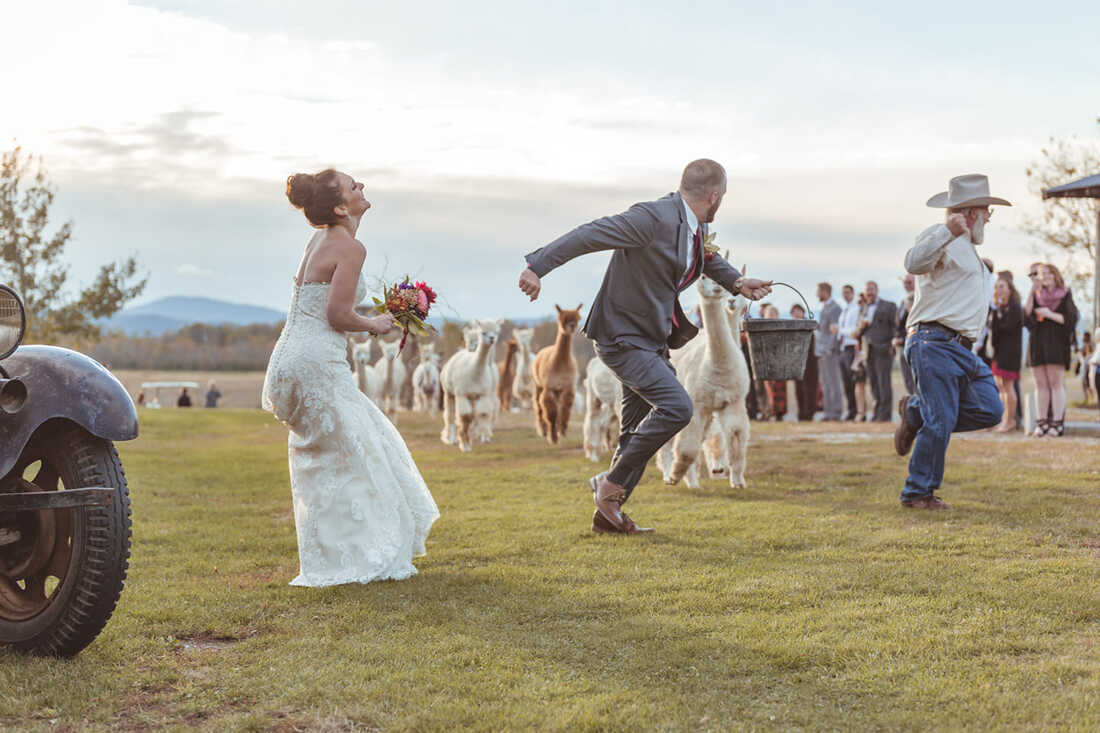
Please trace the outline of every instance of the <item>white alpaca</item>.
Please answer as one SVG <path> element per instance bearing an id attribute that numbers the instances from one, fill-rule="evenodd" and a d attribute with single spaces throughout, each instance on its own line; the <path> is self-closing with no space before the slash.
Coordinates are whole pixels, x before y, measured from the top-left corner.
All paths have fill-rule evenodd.
<path id="1" fill-rule="evenodd" d="M 371 342 L 358 343 L 348 337 L 352 347 L 358 389 L 371 399 L 376 405 L 380 405 L 381 389 L 382 384 L 377 374 L 370 364 Z"/>
<path id="2" fill-rule="evenodd" d="M 666 483 L 674 485 L 683 479 L 689 488 L 699 488 L 699 452 L 703 448 L 712 478 L 728 475 L 731 487 L 740 488 L 745 486 L 744 474 L 749 436 L 749 424 L 745 400 L 750 385 L 747 365 L 740 347 L 740 314 L 745 300 L 738 296 L 731 314 L 725 307 L 727 292 L 707 277 L 702 277 L 697 285 L 701 298 L 703 328 L 700 337 L 673 355 L 672 360 L 680 380 L 694 403 L 694 413 L 690 424 L 658 452 L 658 461 Z"/>
<path id="3" fill-rule="evenodd" d="M 613 452 L 617 443 L 621 415 L 622 387 L 621 383 L 611 370 L 596 356 L 588 362 L 584 384 L 585 398 L 585 418 L 583 428 L 583 439 L 585 454 L 592 462 L 599 462 L 601 452 Z"/>
<path id="4" fill-rule="evenodd" d="M 379 400 L 379 405 L 386 413 L 392 422 L 396 423 L 397 413 L 400 402 L 400 392 L 407 375 L 407 369 L 399 354 L 400 341 L 380 343 L 383 353 L 381 358 L 374 366 L 374 370 L 379 378 L 381 389 Z"/>
<path id="5" fill-rule="evenodd" d="M 420 362 L 414 370 L 412 377 L 414 410 L 418 412 L 426 412 L 432 415 L 436 414 L 438 407 L 438 399 L 440 387 L 438 362 L 440 357 L 435 352 L 435 345 L 432 343 L 422 344 L 420 350 Z"/>
<path id="6" fill-rule="evenodd" d="M 480 343 L 481 335 L 481 328 L 475 324 L 467 324 L 463 329 L 464 346 L 466 350 L 472 352 L 476 351 Z"/>
<path id="7" fill-rule="evenodd" d="M 517 342 L 519 349 L 516 354 L 516 375 L 513 387 L 513 400 L 512 411 L 517 413 L 521 409 L 531 409 L 534 390 L 531 374 L 531 367 L 534 357 L 531 345 L 534 329 L 530 328 L 515 329 L 513 336 Z"/>
<path id="8" fill-rule="evenodd" d="M 449 445 L 457 442 L 464 453 L 472 450 L 472 441 L 491 436 L 493 415 L 499 406 L 495 388 L 499 376 L 494 354 L 502 320 L 478 321 L 481 334 L 476 351 L 459 351 L 448 360 L 441 371 L 440 379 L 444 396 L 442 442 Z"/>

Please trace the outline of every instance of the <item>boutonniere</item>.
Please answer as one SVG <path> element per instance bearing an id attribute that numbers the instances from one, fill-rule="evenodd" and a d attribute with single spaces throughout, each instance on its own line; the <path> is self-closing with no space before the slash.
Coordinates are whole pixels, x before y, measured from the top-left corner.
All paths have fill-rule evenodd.
<path id="1" fill-rule="evenodd" d="M 703 240 L 704 256 L 707 261 L 711 260 L 718 254 L 720 249 L 718 245 L 714 243 L 717 235 L 716 231 L 705 235 Z"/>

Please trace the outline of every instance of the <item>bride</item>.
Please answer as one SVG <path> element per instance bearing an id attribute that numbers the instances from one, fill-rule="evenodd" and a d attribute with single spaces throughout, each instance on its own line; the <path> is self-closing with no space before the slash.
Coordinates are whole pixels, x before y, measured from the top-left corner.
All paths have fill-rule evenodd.
<path id="1" fill-rule="evenodd" d="M 314 587 L 407 578 L 417 573 L 411 559 L 425 553 L 425 539 L 439 512 L 401 436 L 383 413 L 357 388 L 346 359 L 346 332 L 363 332 L 384 336 L 396 327 L 390 314 L 367 318 L 356 313 L 353 307 L 367 296 L 362 274 L 366 248 L 355 238 L 361 216 L 371 207 L 363 193 L 363 184 L 331 168 L 316 174 L 294 174 L 287 181 L 288 200 L 319 230 L 308 242 L 293 285 L 286 323 L 270 358 L 262 393 L 262 405 L 289 428 L 289 466 L 301 572 L 290 584 Z"/>

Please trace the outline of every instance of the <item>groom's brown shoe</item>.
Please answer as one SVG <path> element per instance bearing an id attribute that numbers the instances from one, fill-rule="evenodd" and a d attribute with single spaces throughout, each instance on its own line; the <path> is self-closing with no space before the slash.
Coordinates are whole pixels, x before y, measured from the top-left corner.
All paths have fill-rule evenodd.
<path id="1" fill-rule="evenodd" d="M 597 509 L 594 513 L 592 523 L 592 531 L 596 533 L 623 534 L 651 533 L 655 531 L 653 528 L 640 528 L 624 514 L 622 515 L 626 523 L 626 528 L 622 530 L 616 528 L 608 522 Z"/>
<path id="2" fill-rule="evenodd" d="M 895 452 L 900 456 L 904 456 L 908 454 L 919 430 L 908 421 L 908 410 L 909 394 L 901 398 L 898 406 L 898 410 L 900 417 L 900 423 L 895 430 L 894 439 Z"/>
<path id="3" fill-rule="evenodd" d="M 605 475 L 599 477 L 594 495 L 594 499 L 597 511 L 612 527 L 619 531 L 626 531 L 626 527 L 621 510 L 621 506 L 626 497 L 626 490 L 621 486 L 610 482 Z"/>

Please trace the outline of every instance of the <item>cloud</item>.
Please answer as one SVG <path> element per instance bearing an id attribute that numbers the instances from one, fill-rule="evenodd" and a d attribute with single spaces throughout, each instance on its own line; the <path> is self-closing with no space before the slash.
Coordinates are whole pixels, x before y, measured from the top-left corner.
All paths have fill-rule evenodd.
<path id="1" fill-rule="evenodd" d="M 185 263 L 176 267 L 176 274 L 186 277 L 192 277 L 208 279 L 213 277 L 217 274 L 212 270 L 194 265 L 195 264 Z"/>

